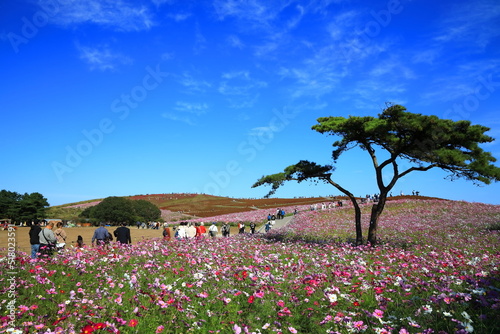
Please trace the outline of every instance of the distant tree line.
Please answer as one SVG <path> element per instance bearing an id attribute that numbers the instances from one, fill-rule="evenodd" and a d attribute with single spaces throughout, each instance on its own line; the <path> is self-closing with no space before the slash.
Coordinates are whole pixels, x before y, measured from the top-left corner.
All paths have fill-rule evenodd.
<path id="1" fill-rule="evenodd" d="M 95 221 L 106 222 L 115 225 L 122 222 L 128 224 L 139 222 L 158 221 L 161 216 L 161 211 L 156 205 L 146 200 L 132 200 L 121 197 L 108 197 L 96 205 L 85 209 L 79 216 L 85 218 Z"/>
<path id="2" fill-rule="evenodd" d="M 46 210 L 49 204 L 46 198 L 41 194 L 37 192 L 32 193 L 18 194 L 20 193 L 4 190 L 0 190 L 0 219 L 9 219 L 13 222 L 26 222 L 30 223 L 37 220 L 43 220 L 46 216 Z"/>

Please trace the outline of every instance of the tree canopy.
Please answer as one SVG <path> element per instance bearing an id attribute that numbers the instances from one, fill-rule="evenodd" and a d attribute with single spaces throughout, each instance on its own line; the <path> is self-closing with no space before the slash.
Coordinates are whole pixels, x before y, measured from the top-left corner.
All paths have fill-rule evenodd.
<path id="1" fill-rule="evenodd" d="M 129 224 L 138 221 L 155 221 L 160 219 L 161 215 L 161 210 L 154 204 L 145 200 L 132 200 L 122 197 L 107 197 L 97 205 L 87 208 L 79 215 L 86 218 L 91 218 L 100 221 L 109 222 L 115 224 L 123 222 Z"/>
<path id="2" fill-rule="evenodd" d="M 365 116 L 333 117 L 320 117 L 312 128 L 319 133 L 341 137 L 333 143 L 332 159 L 335 164 L 344 152 L 358 147 L 369 154 L 376 174 L 376 182 L 380 193 L 378 203 L 373 204 L 368 235 L 368 242 L 375 245 L 378 218 L 383 211 L 388 194 L 399 179 L 414 171 L 427 171 L 433 168 L 439 168 L 447 172 L 450 179 L 462 178 L 471 181 L 475 184 L 489 184 L 500 180 L 500 168 L 494 165 L 495 159 L 490 153 L 483 150 L 479 145 L 495 141 L 492 137 L 485 134 L 490 128 L 479 125 L 471 125 L 470 121 L 464 120 L 456 121 L 414 113 L 407 112 L 405 106 L 389 104 L 378 117 Z M 356 243 L 362 243 L 361 212 L 355 196 L 345 188 L 331 178 L 335 169 L 333 165 L 321 165 L 302 159 L 297 164 L 286 167 L 284 172 L 261 177 L 253 186 L 272 185 L 268 197 L 287 181 L 319 180 L 331 184 L 351 199 L 355 209 Z M 407 161 L 411 166 L 400 171 L 401 161 Z M 379 161 L 378 152 L 386 152 L 384 161 Z"/>
<path id="3" fill-rule="evenodd" d="M 31 193 L 26 193 L 22 195 L 16 192 L 1 190 L 0 193 L 0 219 L 10 219 L 15 222 L 29 222 L 46 218 L 46 209 L 49 205 L 47 199 L 41 194 L 37 192 Z"/>

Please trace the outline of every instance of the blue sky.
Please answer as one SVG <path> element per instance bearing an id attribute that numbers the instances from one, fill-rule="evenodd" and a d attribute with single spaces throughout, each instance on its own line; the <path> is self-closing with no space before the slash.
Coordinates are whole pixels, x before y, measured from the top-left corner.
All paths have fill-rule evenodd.
<path id="1" fill-rule="evenodd" d="M 310 130 L 319 116 L 376 116 L 388 101 L 403 104 L 409 111 L 456 120 L 463 119 L 492 128 L 487 134 L 500 139 L 500 4 L 497 0 L 459 1 L 354 1 L 332 0 L 289 1 L 231 0 L 199 1 L 158 0 L 144 1 L 112 0 L 45 0 L 41 1 L 5 1 L 0 4 L 0 37 L 1 57 L 0 122 L 3 134 L 1 141 L 0 188 L 21 193 L 40 192 L 54 205 L 110 196 L 181 192 L 205 193 L 240 198 L 261 198 L 269 190 L 264 187 L 252 189 L 251 185 L 263 175 L 279 172 L 302 159 L 331 163 L 331 143 L 336 139 Z M 477 187 L 470 182 L 445 180 L 445 172 L 435 171 L 411 174 L 398 182 L 392 194 L 419 192 L 424 195 L 453 199 L 500 204 L 500 184 Z M 371 161 L 365 152 L 353 149 L 339 159 L 333 179 L 360 197 L 377 192 Z M 288 183 L 277 191 L 276 197 L 319 196 L 341 194 L 330 185 Z M 500 143 L 496 141 L 482 147 L 500 159 Z"/>

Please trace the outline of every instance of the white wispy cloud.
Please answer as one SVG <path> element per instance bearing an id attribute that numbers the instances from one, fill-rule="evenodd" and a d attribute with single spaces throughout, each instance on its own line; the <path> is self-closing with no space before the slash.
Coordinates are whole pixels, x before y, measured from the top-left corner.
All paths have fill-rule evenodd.
<path id="1" fill-rule="evenodd" d="M 174 109 L 181 112 L 185 112 L 199 116 L 204 114 L 208 111 L 209 107 L 206 103 L 195 103 L 191 102 L 177 101 L 175 106 Z"/>
<path id="2" fill-rule="evenodd" d="M 171 52 L 165 52 L 161 54 L 161 60 L 166 61 L 170 60 L 174 58 L 174 54 Z"/>
<path id="3" fill-rule="evenodd" d="M 482 84 L 480 78 L 492 75 L 498 78 L 499 72 L 500 59 L 487 52 L 500 37 L 500 2 L 492 0 L 479 0 L 472 2 L 461 1 L 454 3 L 440 17 L 435 29 L 426 42 L 415 45 L 412 60 L 415 64 L 426 64 L 432 66 L 425 69 L 432 72 L 431 79 L 422 90 L 421 97 L 422 103 L 429 104 L 440 102 L 459 102 L 469 95 L 474 96 L 477 87 Z M 472 62 L 470 55 L 485 54 L 484 58 L 479 61 L 474 57 Z"/>
<path id="4" fill-rule="evenodd" d="M 303 66 L 286 67 L 282 67 L 277 71 L 283 80 L 291 80 L 291 84 L 289 88 L 292 97 L 297 98 L 307 96 L 319 97 L 330 93 L 336 89 L 341 81 L 347 74 L 346 68 L 342 57 L 334 46 L 330 45 L 319 50 L 312 56 L 304 60 L 301 64 Z"/>
<path id="5" fill-rule="evenodd" d="M 469 62 L 465 62 L 455 67 L 453 71 L 449 72 L 445 72 L 428 83 L 427 88 L 422 94 L 422 100 L 427 103 L 440 102 L 450 102 L 456 100 L 462 100 L 469 95 L 474 96 L 479 87 L 488 86 L 487 89 L 498 89 L 500 74 L 500 60 L 492 59 L 494 60 L 485 60 Z M 491 87 L 484 82 L 492 82 Z"/>
<path id="6" fill-rule="evenodd" d="M 249 130 L 248 135 L 251 136 L 259 137 L 262 136 L 267 136 L 271 135 L 276 132 L 280 131 L 281 129 L 275 126 L 263 126 L 261 127 L 256 127 Z"/>
<path id="7" fill-rule="evenodd" d="M 427 48 L 413 50 L 413 55 L 410 60 L 414 63 L 419 64 L 419 63 L 430 64 L 430 65 L 435 64 L 442 52 L 440 47 L 436 48 L 431 48 L 425 47 Z"/>
<path id="8" fill-rule="evenodd" d="M 113 51 L 107 46 L 94 47 L 82 46 L 77 44 L 77 48 L 80 54 L 80 58 L 89 65 L 91 70 L 96 70 L 105 71 L 109 70 L 113 71 L 119 66 L 133 63 L 132 60 L 128 57 L 121 54 Z"/>
<path id="9" fill-rule="evenodd" d="M 207 47 L 208 44 L 206 39 L 203 34 L 202 35 L 198 22 L 196 25 L 195 36 L 194 54 L 198 54 Z"/>
<path id="10" fill-rule="evenodd" d="M 174 113 L 173 113 L 166 112 L 162 114 L 162 117 L 172 121 L 180 122 L 185 123 L 191 126 L 195 126 L 196 124 L 191 117 L 185 115 L 181 115 Z"/>
<path id="11" fill-rule="evenodd" d="M 291 32 L 299 26 L 308 12 L 308 4 L 301 1 L 271 1 L 249 0 L 245 1 L 231 0 L 216 0 L 213 4 L 215 14 L 219 20 L 224 20 L 230 18 L 235 21 L 235 26 L 242 32 L 246 34 L 251 33 L 258 33 L 262 42 L 256 43 L 252 46 L 255 56 L 260 57 L 272 55 L 278 51 L 286 50 L 293 39 L 290 36 Z M 231 47 L 242 47 L 241 40 L 234 38 L 234 33 L 227 41 Z"/>
<path id="12" fill-rule="evenodd" d="M 296 5 L 294 8 L 296 13 L 285 23 L 287 29 L 289 30 L 293 29 L 299 25 L 302 20 L 302 19 L 306 12 L 305 8 L 301 5 Z"/>
<path id="13" fill-rule="evenodd" d="M 63 1 L 57 2 L 58 8 L 58 12 L 51 21 L 64 26 L 70 26 L 89 23 L 107 27 L 118 30 L 125 31 L 134 31 L 147 30 L 154 25 L 153 15 L 146 6 L 127 2 L 123 0 L 74 0 L 70 1 Z"/>
<path id="14" fill-rule="evenodd" d="M 220 20 L 223 20 L 228 17 L 235 17 L 241 20 L 263 23 L 274 18 L 276 14 L 269 6 L 269 3 L 261 2 L 257 0 L 249 0 L 245 1 L 233 0 L 216 0 L 213 4 L 215 12 Z"/>
<path id="15" fill-rule="evenodd" d="M 435 35 L 435 40 L 442 43 L 474 44 L 478 47 L 475 49 L 468 49 L 475 52 L 483 51 L 485 47 L 491 44 L 500 34 L 500 2 L 493 0 L 478 0 L 471 2 L 459 2 L 453 5 L 451 9 L 446 13 L 448 14 L 442 21 L 442 27 L 436 37 Z"/>
<path id="16" fill-rule="evenodd" d="M 178 82 L 185 88 L 187 93 L 205 93 L 212 85 L 207 81 L 202 79 L 198 79 L 194 77 L 191 73 L 187 72 L 183 72 L 178 78 Z"/>
<path id="17" fill-rule="evenodd" d="M 222 80 L 218 87 L 218 92 L 226 97 L 227 101 L 229 101 L 232 108 L 248 108 L 253 106 L 259 98 L 259 89 L 267 87 L 267 83 L 264 81 L 252 78 L 248 71 L 234 71 L 232 72 L 227 72 L 222 74 Z"/>
<path id="18" fill-rule="evenodd" d="M 376 64 L 370 72 L 370 75 L 378 77 L 385 76 L 389 76 L 393 79 L 400 81 L 411 79 L 415 79 L 417 77 L 413 70 L 408 66 L 405 65 L 395 57 L 392 57 L 389 59 Z"/>
<path id="19" fill-rule="evenodd" d="M 222 78 L 225 79 L 231 79 L 240 78 L 246 80 L 250 80 L 250 75 L 248 71 L 233 71 L 231 72 L 227 72 L 222 74 Z"/>
<path id="20" fill-rule="evenodd" d="M 175 3 L 176 0 L 151 0 L 153 4 L 154 3 L 157 7 L 159 7 L 165 4 L 171 4 Z"/>
<path id="21" fill-rule="evenodd" d="M 177 101 L 172 111 L 166 112 L 162 114 L 162 117 L 173 121 L 185 123 L 191 126 L 197 125 L 197 121 L 200 116 L 207 113 L 209 109 L 208 103 L 191 102 L 181 101 Z"/>
<path id="22" fill-rule="evenodd" d="M 192 16 L 192 14 L 190 13 L 184 13 L 186 12 L 182 13 L 169 14 L 168 17 L 172 19 L 177 22 L 181 22 L 186 20 Z"/>
<path id="23" fill-rule="evenodd" d="M 244 44 L 238 36 L 234 35 L 230 35 L 229 37 L 228 35 L 227 41 L 229 45 L 235 48 L 242 49 L 246 46 Z"/>
<path id="24" fill-rule="evenodd" d="M 349 10 L 347 11 L 341 12 L 336 15 L 332 17 L 331 22 L 327 25 L 326 29 L 330 36 L 334 40 L 340 40 L 346 36 L 346 34 L 353 32 L 356 26 L 360 16 L 360 12 L 353 10 Z"/>

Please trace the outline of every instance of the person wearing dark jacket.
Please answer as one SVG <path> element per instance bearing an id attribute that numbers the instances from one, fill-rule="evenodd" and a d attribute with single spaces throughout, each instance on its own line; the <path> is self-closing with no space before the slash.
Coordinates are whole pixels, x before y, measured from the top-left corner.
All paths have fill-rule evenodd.
<path id="1" fill-rule="evenodd" d="M 130 229 L 127 227 L 126 227 L 124 223 L 121 223 L 119 227 L 114 231 L 114 235 L 117 241 L 121 243 L 122 244 L 131 244 L 131 240 Z"/>
<path id="2" fill-rule="evenodd" d="M 29 232 L 31 248 L 31 258 L 36 259 L 38 256 L 39 251 L 40 247 L 39 234 L 41 231 L 40 223 L 37 221 L 32 224 Z"/>

